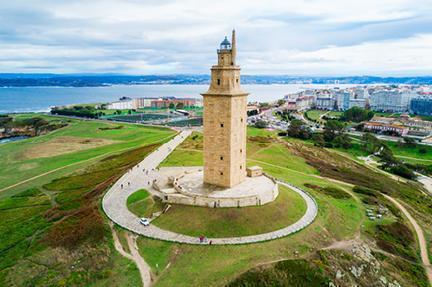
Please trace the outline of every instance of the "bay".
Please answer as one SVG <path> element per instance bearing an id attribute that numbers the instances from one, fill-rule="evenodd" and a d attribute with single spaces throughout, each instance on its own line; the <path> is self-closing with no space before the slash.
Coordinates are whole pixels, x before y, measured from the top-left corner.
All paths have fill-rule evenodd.
<path id="1" fill-rule="evenodd" d="M 206 92 L 208 85 L 112 85 L 114 86 L 94 87 L 4 87 L 0 88 L 0 114 L 9 113 L 36 112 L 48 112 L 51 106 L 56 106 L 87 103 L 105 103 L 115 101 L 124 96 L 133 98 L 144 97 L 163 97 L 172 96 L 180 98 L 190 97 L 191 98 L 199 98 L 201 93 Z M 289 84 L 285 85 L 243 85 L 242 89 L 250 93 L 248 98 L 249 102 L 266 102 L 278 100 L 287 94 L 296 92 L 307 89 L 314 89 L 353 86 L 351 85 L 328 85 L 306 84 Z"/>

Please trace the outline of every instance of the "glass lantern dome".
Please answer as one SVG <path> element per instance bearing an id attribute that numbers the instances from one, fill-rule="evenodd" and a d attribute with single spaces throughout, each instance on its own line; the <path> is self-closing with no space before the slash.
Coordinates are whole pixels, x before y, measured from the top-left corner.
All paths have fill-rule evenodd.
<path id="1" fill-rule="evenodd" d="M 231 44 L 228 40 L 226 36 L 225 36 L 224 40 L 221 42 L 220 46 L 220 50 L 230 50 L 231 48 Z"/>

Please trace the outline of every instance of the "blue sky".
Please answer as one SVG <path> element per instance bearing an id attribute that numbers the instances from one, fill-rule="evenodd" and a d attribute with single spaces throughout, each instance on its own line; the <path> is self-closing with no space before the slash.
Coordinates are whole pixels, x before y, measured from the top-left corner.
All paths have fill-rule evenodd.
<path id="1" fill-rule="evenodd" d="M 83 73 L 164 74 L 183 73 L 209 73 L 210 66 L 215 63 L 217 45 L 235 26 L 238 37 L 238 61 L 245 74 L 330 75 L 378 75 L 387 76 L 432 75 L 432 0 L 280 0 L 255 1 L 251 0 L 184 0 L 180 1 L 162 0 L 91 0 L 85 1 L 45 0 L 41 1 L 25 0 L 0 0 L 0 72 Z"/>

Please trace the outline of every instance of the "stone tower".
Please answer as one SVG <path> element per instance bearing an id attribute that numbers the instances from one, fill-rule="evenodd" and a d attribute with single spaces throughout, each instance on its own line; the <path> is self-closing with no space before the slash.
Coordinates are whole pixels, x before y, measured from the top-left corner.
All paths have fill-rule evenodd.
<path id="1" fill-rule="evenodd" d="M 235 31 L 233 30 L 231 44 L 226 37 L 220 45 L 220 49 L 217 50 L 218 58 L 218 64 L 211 67 L 211 81 L 210 86 L 207 92 L 202 94 L 204 101 L 203 127 L 204 141 L 204 182 L 210 184 L 225 187 L 231 187 L 243 181 L 246 176 L 246 138 L 247 116 L 247 93 L 241 90 L 240 83 L 240 67 L 236 65 L 236 44 Z"/>

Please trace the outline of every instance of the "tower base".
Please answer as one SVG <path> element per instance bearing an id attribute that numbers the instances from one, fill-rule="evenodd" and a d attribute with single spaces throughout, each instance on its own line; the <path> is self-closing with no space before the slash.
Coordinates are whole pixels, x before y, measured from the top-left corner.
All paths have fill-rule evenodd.
<path id="1" fill-rule="evenodd" d="M 161 198 L 163 202 L 188 205 L 201 206 L 213 208 L 230 207 L 234 207 L 257 206 L 266 204 L 276 199 L 279 193 L 277 183 L 271 178 L 264 175 L 253 177 L 248 177 L 241 183 L 232 187 L 228 188 L 203 183 L 203 174 L 202 167 L 171 167 L 160 169 L 159 176 L 153 184 L 154 193 Z"/>

